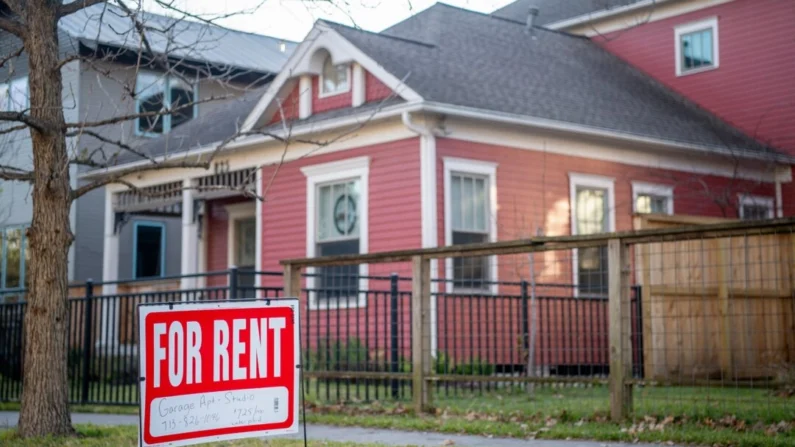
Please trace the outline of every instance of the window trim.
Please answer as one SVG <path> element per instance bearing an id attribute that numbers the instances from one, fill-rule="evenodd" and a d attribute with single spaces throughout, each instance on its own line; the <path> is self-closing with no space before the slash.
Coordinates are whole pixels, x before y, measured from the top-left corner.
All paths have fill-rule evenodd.
<path id="1" fill-rule="evenodd" d="M 448 246 L 452 245 L 452 215 L 451 192 L 452 174 L 457 173 L 486 176 L 488 180 L 489 191 L 488 198 L 489 202 L 488 206 L 489 214 L 488 219 L 489 227 L 488 236 L 489 242 L 497 242 L 497 171 L 498 163 L 489 161 L 448 157 L 443 157 L 444 173 L 444 211 L 445 245 Z M 489 270 L 491 284 L 488 290 L 477 290 L 477 293 L 497 295 L 498 291 L 498 268 L 496 256 L 488 256 Z M 455 289 L 453 282 L 453 259 L 449 257 L 445 259 L 445 293 L 472 292 L 472 289 Z"/>
<path id="2" fill-rule="evenodd" d="M 360 180 L 359 229 L 359 254 L 368 254 L 369 246 L 369 174 L 370 156 L 363 156 L 304 167 L 300 169 L 307 179 L 306 189 L 306 257 L 311 258 L 316 256 L 316 243 L 317 212 L 316 207 L 318 186 L 327 183 L 355 179 Z M 349 299 L 344 303 L 335 304 L 327 302 L 321 303 L 317 300 L 316 293 L 309 293 L 309 308 L 313 310 L 326 310 L 360 308 L 367 306 L 367 299 L 368 279 L 362 277 L 368 276 L 369 268 L 368 264 L 359 264 L 359 296 L 352 304 Z M 307 268 L 306 289 L 315 289 L 316 279 L 312 274 L 317 270 L 313 267 Z"/>
<path id="3" fill-rule="evenodd" d="M 25 289 L 25 281 L 27 264 L 25 258 L 27 243 L 26 229 L 29 225 L 8 225 L 10 226 L 0 227 L 0 291 L 19 290 Z M 19 276 L 20 286 L 12 288 L 6 288 L 7 274 L 7 258 L 6 254 L 7 248 L 7 241 L 6 232 L 9 230 L 17 230 L 21 230 L 20 249 L 20 272 Z M 3 302 L 4 295 L 0 295 L 0 302 Z"/>
<path id="4" fill-rule="evenodd" d="M 570 208 L 570 227 L 571 235 L 577 235 L 576 224 L 576 187 L 583 187 L 598 188 L 607 190 L 608 208 L 608 227 L 607 232 L 614 232 L 616 227 L 615 202 L 615 179 L 611 177 L 591 174 L 573 173 L 569 172 L 569 178 L 570 200 L 569 204 Z M 579 268 L 578 249 L 572 249 L 572 273 L 573 295 L 576 298 L 580 296 L 579 287 Z"/>
<path id="5" fill-rule="evenodd" d="M 719 39 L 718 20 L 716 16 L 709 18 L 676 26 L 674 30 L 675 60 L 676 77 L 685 76 L 713 70 L 719 68 Z M 713 38 L 712 41 L 714 62 L 711 66 L 698 68 L 687 70 L 683 70 L 681 48 L 681 37 L 686 34 L 707 30 L 711 30 Z"/>
<path id="6" fill-rule="evenodd" d="M 132 278 L 135 280 L 155 280 L 165 276 L 166 262 L 166 253 L 167 249 L 166 240 L 166 224 L 163 222 L 151 221 L 147 221 L 135 221 L 133 224 L 133 239 L 132 254 L 133 258 L 132 269 Z M 162 249 L 160 255 L 160 262 L 161 266 L 160 271 L 160 275 L 144 277 L 139 278 L 137 275 L 137 253 L 138 231 L 138 227 L 154 227 L 161 228 L 161 245 Z"/>
<path id="7" fill-rule="evenodd" d="M 772 219 L 775 215 L 775 202 L 773 197 L 740 193 L 738 196 L 738 213 L 741 220 L 745 218 L 743 210 L 745 205 L 760 206 L 764 206 L 768 208 L 767 219 Z"/>
<path id="8" fill-rule="evenodd" d="M 637 209 L 637 197 L 644 194 L 667 197 L 667 209 L 666 214 L 670 215 L 674 215 L 674 201 L 673 186 L 643 182 L 632 181 L 632 205 L 633 213 L 639 213 Z"/>
<path id="9" fill-rule="evenodd" d="M 352 83 L 352 71 L 350 63 L 340 64 L 336 64 L 335 65 L 330 55 L 324 61 L 318 77 L 318 98 L 322 99 L 348 93 L 351 91 Z M 347 82 L 345 88 L 331 92 L 324 92 L 323 85 L 324 87 L 324 74 L 326 61 L 330 61 L 334 67 L 341 65 L 345 65 L 347 74 L 346 75 Z"/>
<path id="10" fill-rule="evenodd" d="M 237 239 L 236 228 L 237 221 L 253 218 L 256 218 L 256 204 L 253 202 L 244 202 L 240 203 L 232 204 L 224 206 L 227 214 L 227 264 L 230 268 L 236 265 L 235 259 L 237 258 L 237 247 L 236 243 Z"/>
<path id="11" fill-rule="evenodd" d="M 164 96 L 164 102 L 170 105 L 171 101 L 171 91 L 170 86 L 173 76 L 166 74 L 160 74 L 149 71 L 140 71 L 136 76 L 136 81 L 135 88 L 136 92 L 135 107 L 135 113 L 139 115 L 140 111 L 141 99 L 138 93 L 138 82 L 140 76 L 145 75 L 150 75 L 165 78 L 166 86 Z M 150 132 L 140 129 L 140 119 L 134 120 L 134 132 L 135 136 L 153 138 L 168 134 L 172 131 L 171 124 L 171 114 L 165 114 L 160 117 L 163 121 L 163 133 Z M 193 116 L 191 120 L 196 119 L 198 115 L 199 84 L 198 79 L 192 83 L 193 91 L 193 103 L 192 108 Z"/>

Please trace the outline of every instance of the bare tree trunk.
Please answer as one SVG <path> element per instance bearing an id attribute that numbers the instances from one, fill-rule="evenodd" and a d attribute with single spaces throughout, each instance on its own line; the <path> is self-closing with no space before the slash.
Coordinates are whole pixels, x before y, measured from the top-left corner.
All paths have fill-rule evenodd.
<path id="1" fill-rule="evenodd" d="M 68 250 L 72 240 L 69 217 L 71 192 L 62 98 L 62 79 L 58 65 L 57 8 L 60 2 L 52 0 L 27 0 L 28 37 L 25 41 L 25 49 L 29 57 L 30 115 L 42 124 L 41 129 L 30 129 L 34 161 L 33 208 L 32 223 L 28 231 L 30 258 L 27 306 L 24 329 L 24 387 L 19 425 L 21 436 L 68 435 L 74 433 L 70 418 L 68 399 L 67 356 L 67 274 Z"/>

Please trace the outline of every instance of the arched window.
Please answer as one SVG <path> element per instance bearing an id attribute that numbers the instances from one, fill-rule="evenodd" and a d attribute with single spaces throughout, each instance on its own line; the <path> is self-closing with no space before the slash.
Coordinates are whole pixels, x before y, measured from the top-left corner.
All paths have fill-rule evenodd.
<path id="1" fill-rule="evenodd" d="M 159 113 L 155 115 L 139 117 L 136 130 L 139 135 L 156 135 L 166 133 L 177 126 L 194 118 L 196 114 L 196 88 L 178 77 L 170 75 L 162 75 L 154 73 L 140 72 L 136 81 L 137 104 L 137 113 Z M 169 109 L 174 111 L 171 114 L 167 113 Z"/>
<path id="2" fill-rule="evenodd" d="M 326 58 L 323 66 L 323 70 L 321 78 L 321 87 L 320 96 L 329 96 L 346 92 L 348 91 L 350 86 L 349 79 L 349 64 L 344 64 L 334 65 L 330 56 Z"/>

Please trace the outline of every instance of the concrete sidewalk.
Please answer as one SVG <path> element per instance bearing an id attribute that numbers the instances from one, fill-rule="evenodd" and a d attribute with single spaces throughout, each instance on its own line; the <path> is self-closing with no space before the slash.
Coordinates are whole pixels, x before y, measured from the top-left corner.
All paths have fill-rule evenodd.
<path id="1" fill-rule="evenodd" d="M 349 427 L 339 427 L 310 424 L 306 427 L 309 440 L 325 440 L 343 442 L 363 443 L 367 442 L 393 446 L 439 447 L 444 446 L 477 447 L 602 447 L 628 445 L 630 444 L 582 441 L 527 440 L 502 438 L 490 438 L 482 436 L 461 435 L 376 429 Z M 71 416 L 74 424 L 116 425 L 138 425 L 138 415 L 84 414 L 76 413 Z M 12 427 L 16 426 L 18 419 L 18 412 L 0 412 L 0 428 Z M 651 447 L 653 444 L 631 444 L 634 447 Z M 300 439 L 303 434 L 293 436 Z"/>

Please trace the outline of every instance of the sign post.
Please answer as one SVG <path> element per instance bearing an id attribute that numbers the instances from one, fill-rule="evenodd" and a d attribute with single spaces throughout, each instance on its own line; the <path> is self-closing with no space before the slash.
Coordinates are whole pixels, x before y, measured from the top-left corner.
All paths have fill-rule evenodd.
<path id="1" fill-rule="evenodd" d="M 139 441 L 141 446 L 173 445 L 178 446 L 207 442 L 295 433 L 298 429 L 300 350 L 298 299 L 277 299 L 145 304 L 139 305 L 140 416 Z"/>

